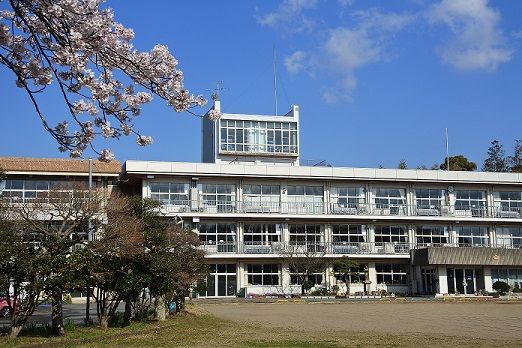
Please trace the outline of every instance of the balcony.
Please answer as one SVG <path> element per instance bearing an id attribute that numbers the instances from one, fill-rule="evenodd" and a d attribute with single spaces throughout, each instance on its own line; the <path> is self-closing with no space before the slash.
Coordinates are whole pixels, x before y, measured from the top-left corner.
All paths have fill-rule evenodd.
<path id="1" fill-rule="evenodd" d="M 383 255 L 408 254 L 413 245 L 406 243 L 371 243 L 367 242 L 345 243 L 303 242 L 221 242 L 210 245 L 207 244 L 199 246 L 209 254 L 228 254 L 263 255 L 269 254 L 281 256 L 296 257 L 319 257 L 328 254 L 338 255 L 347 254 L 379 254 Z"/>
<path id="2" fill-rule="evenodd" d="M 163 201 L 162 211 L 167 214 L 179 213 L 224 214 L 271 214 L 294 215 L 321 215 L 354 216 L 424 217 L 442 217 L 464 219 L 490 218 L 501 219 L 522 219 L 522 208 L 518 207 L 486 206 L 471 206 L 437 205 L 425 206 L 401 204 L 397 205 L 374 204 L 360 203 L 356 204 L 293 202 L 282 203 L 278 202 L 253 202 L 231 201 Z"/>
<path id="3" fill-rule="evenodd" d="M 514 249 L 522 249 L 522 245 L 514 244 L 490 244 L 478 245 L 467 243 L 407 243 L 387 242 L 383 243 L 365 242 L 337 242 L 333 243 L 315 242 L 219 242 L 216 244 L 209 244 L 201 245 L 200 248 L 210 254 L 227 254 L 258 255 L 274 255 L 286 257 L 321 257 L 327 255 L 389 255 L 409 255 L 411 249 L 440 248 L 479 248 Z"/>

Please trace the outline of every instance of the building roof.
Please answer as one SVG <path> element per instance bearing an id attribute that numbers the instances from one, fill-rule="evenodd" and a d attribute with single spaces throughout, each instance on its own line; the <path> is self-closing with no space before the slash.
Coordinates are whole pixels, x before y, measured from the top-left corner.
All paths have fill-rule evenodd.
<path id="1" fill-rule="evenodd" d="M 355 180 L 411 182 L 462 183 L 474 184 L 478 183 L 495 184 L 513 184 L 518 185 L 522 184 L 522 174 L 514 173 L 479 172 L 448 171 L 438 170 L 411 170 L 364 168 L 336 167 L 316 167 L 300 166 L 229 164 L 169 162 L 145 161 L 127 160 L 124 165 L 122 175 L 161 175 L 194 176 L 203 175 L 207 176 L 236 177 L 279 178 L 291 179 L 341 180 L 348 179 Z"/>
<path id="2" fill-rule="evenodd" d="M 11 174 L 20 173 L 45 174 L 74 173 L 78 175 L 88 175 L 88 160 L 56 158 L 38 158 L 16 157 L 0 157 L 0 168 L 6 172 Z M 94 174 L 103 174 L 109 176 L 118 176 L 122 167 L 120 161 L 114 161 L 107 163 L 94 160 L 92 168 Z"/>

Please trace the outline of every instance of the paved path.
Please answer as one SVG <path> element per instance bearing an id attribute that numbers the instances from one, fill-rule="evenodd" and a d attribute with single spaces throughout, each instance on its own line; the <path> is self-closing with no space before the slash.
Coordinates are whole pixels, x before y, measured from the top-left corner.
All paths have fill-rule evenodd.
<path id="1" fill-rule="evenodd" d="M 64 322 L 71 321 L 75 323 L 84 323 L 85 315 L 85 304 L 63 304 L 64 318 Z M 51 322 L 51 307 L 48 305 L 43 305 L 38 307 L 33 315 L 29 320 L 29 323 L 38 324 L 43 324 Z M 94 303 L 91 303 L 90 308 L 90 319 L 97 322 L 96 306 Z M 5 318 L 0 318 L 0 326 L 9 325 L 9 320 Z M 121 307 L 121 311 L 123 311 L 123 307 Z"/>

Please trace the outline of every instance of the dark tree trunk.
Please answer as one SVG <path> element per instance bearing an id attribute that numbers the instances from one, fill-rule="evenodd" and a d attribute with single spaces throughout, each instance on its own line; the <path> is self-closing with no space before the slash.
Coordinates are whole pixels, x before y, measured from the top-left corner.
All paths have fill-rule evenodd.
<path id="1" fill-rule="evenodd" d="M 61 292 L 54 292 L 52 296 L 52 306 L 51 310 L 52 320 L 52 330 L 54 334 L 59 335 L 64 335 L 65 333 L 63 322 L 63 313 L 62 300 L 62 296 Z"/>
<path id="2" fill-rule="evenodd" d="M 132 300 L 133 296 L 130 294 L 129 293 L 126 297 L 125 302 L 125 308 L 123 320 L 123 324 L 124 326 L 128 326 L 131 324 L 132 310 Z"/>
<path id="3" fill-rule="evenodd" d="M 16 326 L 11 326 L 9 334 L 9 338 L 14 338 L 18 337 L 19 334 L 23 327 L 23 325 L 18 325 Z"/>
<path id="4" fill-rule="evenodd" d="M 165 296 L 156 296 L 155 301 L 155 319 L 161 321 L 167 320 L 166 319 L 166 301 Z"/>

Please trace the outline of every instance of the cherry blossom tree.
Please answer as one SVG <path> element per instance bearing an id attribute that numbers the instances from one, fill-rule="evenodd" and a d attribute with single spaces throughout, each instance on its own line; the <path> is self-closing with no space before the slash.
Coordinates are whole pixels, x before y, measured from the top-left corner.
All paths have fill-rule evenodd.
<path id="1" fill-rule="evenodd" d="M 134 31 L 115 21 L 113 11 L 103 6 L 104 0 L 0 0 L 0 6 L 8 10 L 0 10 L 0 64 L 14 73 L 16 85 L 27 93 L 44 127 L 58 143 L 60 152 L 69 152 L 71 157 L 81 157 L 86 149 L 90 147 L 99 154 L 99 160 L 109 161 L 115 157 L 109 149 L 97 150 L 92 141 L 98 136 L 118 139 L 122 136 L 136 136 L 137 145 L 146 146 L 153 142 L 152 137 L 140 133 L 134 125 L 143 105 L 150 102 L 153 95 L 162 99 L 177 112 L 187 111 L 195 115 L 192 108 L 205 105 L 206 101 L 201 95 L 194 96 L 184 88 L 184 76 L 175 57 L 170 54 L 166 46 L 156 44 L 150 52 L 141 52 L 135 49 L 131 42 L 134 37 Z M 50 86 L 56 86 L 66 105 L 68 112 L 63 121 L 55 125 L 49 123 L 40 101 L 49 91 Z M 211 110 L 205 116 L 215 120 L 220 117 L 219 111 Z"/>

